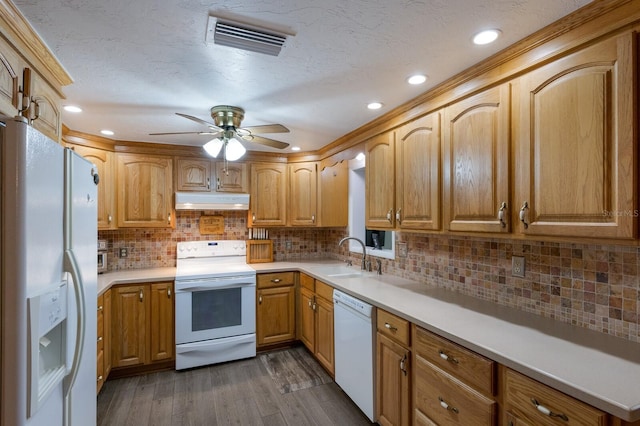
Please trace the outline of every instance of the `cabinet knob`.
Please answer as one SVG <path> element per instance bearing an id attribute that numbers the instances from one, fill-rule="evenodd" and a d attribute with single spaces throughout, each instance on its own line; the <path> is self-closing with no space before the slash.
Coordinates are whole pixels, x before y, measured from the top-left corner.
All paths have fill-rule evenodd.
<path id="1" fill-rule="evenodd" d="M 282 282 L 281 281 L 281 279 L 277 278 L 276 279 L 272 279 L 271 282 L 276 283 Z"/>
<path id="2" fill-rule="evenodd" d="M 142 288 L 139 292 L 139 301 L 142 302 L 143 300 L 143 292 Z"/>
<path id="3" fill-rule="evenodd" d="M 97 342 L 101 342 L 103 339 L 102 335 L 101 337 L 100 335 L 97 339 Z"/>
<path id="4" fill-rule="evenodd" d="M 252 221 L 256 222 L 254 221 L 256 221 L 256 216 L 254 212 L 252 215 Z"/>
<path id="5" fill-rule="evenodd" d="M 101 375 L 97 377 L 97 382 L 99 382 L 103 380 L 103 376 Z"/>
<path id="6" fill-rule="evenodd" d="M 506 214 L 507 206 L 506 202 L 502 202 L 498 212 L 498 218 L 500 222 L 501 227 L 504 228 L 506 227 Z"/>
<path id="7" fill-rule="evenodd" d="M 259 304 L 263 303 L 262 302 L 262 297 L 260 294 L 258 301 Z"/>
<path id="8" fill-rule="evenodd" d="M 103 310 L 103 306 L 101 305 L 99 306 L 98 306 L 97 310 L 100 311 L 101 311 Z"/>
<path id="9" fill-rule="evenodd" d="M 396 211 L 396 217 L 395 215 L 396 220 L 400 225 L 401 223 L 401 208 Z"/>
<path id="10" fill-rule="evenodd" d="M 315 214 L 311 216 L 311 219 L 312 223 L 315 223 L 316 218 L 315 220 Z"/>
<path id="11" fill-rule="evenodd" d="M 111 224 L 112 222 L 112 215 L 109 214 L 108 217 L 108 223 Z"/>
<path id="12" fill-rule="evenodd" d="M 389 323 L 385 323 L 384 327 L 393 332 L 394 332 L 398 330 L 397 327 L 394 326 Z"/>
<path id="13" fill-rule="evenodd" d="M 167 297 L 170 298 L 171 298 L 171 288 L 168 288 L 167 291 Z"/>
<path id="14" fill-rule="evenodd" d="M 167 222 L 170 226 L 171 222 L 171 213 L 169 213 L 167 217 Z"/>
<path id="15" fill-rule="evenodd" d="M 452 357 L 447 354 L 442 350 L 439 350 L 439 356 L 443 359 L 449 362 L 456 364 L 460 363 L 459 362 L 456 358 Z"/>
<path id="16" fill-rule="evenodd" d="M 528 202 L 525 201 L 522 206 L 519 213 L 519 218 L 522 223 L 523 223 L 524 227 L 524 229 L 527 229 L 528 228 L 528 224 L 526 220 L 526 211 L 529 209 Z"/>
<path id="17" fill-rule="evenodd" d="M 390 222 L 388 223 L 392 223 L 393 207 L 391 210 L 390 208 L 386 215 L 386 219 Z"/>

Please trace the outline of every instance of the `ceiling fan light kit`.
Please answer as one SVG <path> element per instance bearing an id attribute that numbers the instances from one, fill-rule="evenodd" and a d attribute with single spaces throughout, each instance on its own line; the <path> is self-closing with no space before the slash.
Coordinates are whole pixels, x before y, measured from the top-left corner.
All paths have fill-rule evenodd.
<path id="1" fill-rule="evenodd" d="M 279 149 L 287 148 L 290 144 L 256 135 L 253 133 L 288 133 L 289 129 L 280 124 L 272 124 L 243 127 L 239 127 L 244 117 L 244 110 L 238 107 L 226 105 L 219 105 L 211 108 L 210 113 L 214 123 L 208 122 L 197 117 L 180 113 L 175 114 L 208 127 L 209 131 L 189 132 L 152 133 L 152 135 L 192 134 L 201 135 L 211 135 L 215 137 L 203 146 L 207 154 L 215 158 L 224 148 L 224 160 L 229 161 L 234 161 L 240 158 L 247 152 L 240 140 L 260 144 Z"/>

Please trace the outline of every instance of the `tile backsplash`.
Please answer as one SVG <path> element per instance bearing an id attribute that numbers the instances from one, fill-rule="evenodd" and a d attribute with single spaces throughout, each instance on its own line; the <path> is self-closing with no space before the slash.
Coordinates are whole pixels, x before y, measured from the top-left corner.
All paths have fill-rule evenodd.
<path id="1" fill-rule="evenodd" d="M 382 259 L 383 273 L 399 276 L 429 285 L 435 285 L 472 296 L 620 337 L 640 343 L 640 247 L 628 246 L 547 242 L 421 234 L 397 232 L 396 242 L 406 243 L 408 250 L 407 258 Z M 248 239 L 247 214 L 241 211 L 207 212 L 203 214 L 223 215 L 225 224 L 224 233 L 215 235 L 201 235 L 199 231 L 199 218 L 203 212 L 178 211 L 175 229 L 124 229 L 99 232 L 99 238 L 108 240 L 109 271 L 117 270 L 175 266 L 176 243 L 181 241 L 215 239 Z M 274 257 L 276 261 L 319 258 L 345 259 L 349 254 L 345 246 L 338 247 L 337 242 L 347 234 L 344 228 L 321 229 L 307 228 L 280 228 L 269 230 L 269 235 L 274 244 Z M 525 278 L 519 278 L 511 275 L 512 255 L 525 257 Z M 119 248 L 128 248 L 128 258 L 118 258 Z M 351 256 L 355 263 L 362 257 L 354 252 Z"/>

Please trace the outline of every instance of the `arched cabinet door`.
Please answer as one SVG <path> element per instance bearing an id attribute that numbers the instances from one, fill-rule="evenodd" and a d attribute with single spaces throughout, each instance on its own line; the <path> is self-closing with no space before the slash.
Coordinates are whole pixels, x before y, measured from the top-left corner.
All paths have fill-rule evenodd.
<path id="1" fill-rule="evenodd" d="M 366 227 L 370 229 L 393 229 L 395 225 L 395 132 L 391 131 L 376 136 L 367 141 L 365 149 L 365 162 L 366 166 L 365 173 L 366 200 L 365 209 Z"/>
<path id="2" fill-rule="evenodd" d="M 507 83 L 487 90 L 479 94 L 455 103 L 445 109 L 443 130 L 444 144 L 444 204 L 445 226 L 450 231 L 506 233 L 511 229 L 504 211 L 509 208 L 510 184 L 509 180 L 510 160 L 510 88 Z"/>
<path id="3" fill-rule="evenodd" d="M 516 114 L 516 203 L 521 212 L 518 216 L 518 231 L 524 234 L 608 238 L 633 238 L 637 232 L 637 173 L 634 167 L 634 95 L 638 89 L 634 85 L 634 45 L 632 34 L 626 34 L 596 44 L 546 65 L 523 76 L 515 84 L 519 99 Z"/>

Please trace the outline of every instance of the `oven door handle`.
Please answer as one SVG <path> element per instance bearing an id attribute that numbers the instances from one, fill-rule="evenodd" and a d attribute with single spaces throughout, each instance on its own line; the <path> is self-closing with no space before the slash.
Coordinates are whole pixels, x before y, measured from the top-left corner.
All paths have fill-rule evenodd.
<path id="1" fill-rule="evenodd" d="M 203 291 L 218 290 L 236 288 L 249 287 L 253 286 L 254 288 L 256 284 L 244 282 L 246 283 L 230 283 L 226 284 L 206 285 L 196 285 L 184 287 L 180 286 L 175 288 L 175 294 L 183 293 Z"/>

